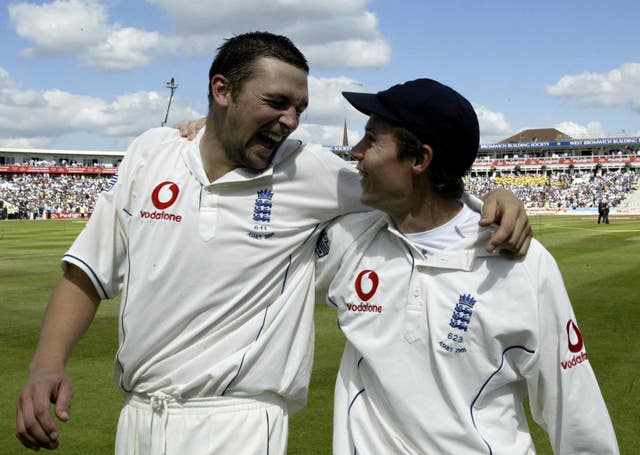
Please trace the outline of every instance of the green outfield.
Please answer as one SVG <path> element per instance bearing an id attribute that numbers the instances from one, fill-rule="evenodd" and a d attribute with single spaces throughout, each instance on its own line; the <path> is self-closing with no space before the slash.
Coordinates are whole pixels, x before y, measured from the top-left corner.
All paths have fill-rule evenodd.
<path id="1" fill-rule="evenodd" d="M 536 237 L 554 254 L 563 273 L 586 344 L 590 361 L 597 375 L 616 430 L 622 454 L 640 454 L 640 439 L 637 435 L 640 416 L 640 340 L 636 332 L 640 330 L 640 311 L 637 306 L 640 293 L 640 218 L 612 218 L 610 225 L 596 225 L 596 217 L 536 217 L 531 218 Z M 20 445 L 14 435 L 15 403 L 24 382 L 29 361 L 36 343 L 37 332 L 49 293 L 60 274 L 59 258 L 83 226 L 83 222 L 67 221 L 0 221 L 0 346 L 3 364 L 0 374 L 0 454 L 30 453 Z M 93 325 L 76 349 L 67 367 L 76 388 L 70 422 L 61 425 L 59 454 L 113 454 L 113 436 L 122 399 L 114 384 L 112 363 L 117 344 L 117 314 L 118 300 L 103 302 Z M 314 368 L 308 407 L 291 419 L 289 454 L 330 454 L 332 428 L 331 415 L 333 384 L 341 353 L 343 341 L 332 309 L 320 305 L 316 312 L 317 341 Z M 534 426 L 533 431 L 539 454 L 551 454 L 544 432 Z"/>

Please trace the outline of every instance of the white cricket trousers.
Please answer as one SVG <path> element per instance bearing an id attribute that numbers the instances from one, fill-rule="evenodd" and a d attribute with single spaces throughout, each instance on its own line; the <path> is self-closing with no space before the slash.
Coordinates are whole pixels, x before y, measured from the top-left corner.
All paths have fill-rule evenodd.
<path id="1" fill-rule="evenodd" d="M 280 397 L 272 394 L 249 398 L 215 397 L 190 399 L 185 401 L 177 401 L 165 394 L 153 394 L 150 398 L 133 395 L 128 398 L 121 412 L 116 435 L 115 455 L 124 455 L 285 455 L 287 446 L 288 416 L 285 403 Z"/>

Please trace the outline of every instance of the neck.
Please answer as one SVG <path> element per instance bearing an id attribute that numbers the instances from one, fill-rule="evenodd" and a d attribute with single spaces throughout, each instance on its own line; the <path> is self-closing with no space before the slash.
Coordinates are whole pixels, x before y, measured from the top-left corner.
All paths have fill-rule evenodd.
<path id="1" fill-rule="evenodd" d="M 206 175 L 210 182 L 213 182 L 221 177 L 234 168 L 227 162 L 223 146 L 217 134 L 216 123 L 211 112 L 207 117 L 205 131 L 199 143 L 200 152 L 204 170 Z"/>
<path id="2" fill-rule="evenodd" d="M 409 233 L 422 232 L 436 228 L 445 224 L 455 217 L 459 213 L 462 208 L 462 204 L 458 200 L 443 197 L 436 193 L 428 190 L 428 194 L 418 195 L 413 195 L 412 202 L 405 210 L 400 210 L 396 213 L 389 213 L 389 214 L 397 229 L 403 233 Z"/>

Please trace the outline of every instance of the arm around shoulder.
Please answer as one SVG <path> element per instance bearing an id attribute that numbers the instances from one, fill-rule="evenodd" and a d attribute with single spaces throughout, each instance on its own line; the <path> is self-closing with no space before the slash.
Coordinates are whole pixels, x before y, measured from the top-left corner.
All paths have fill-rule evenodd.
<path id="1" fill-rule="evenodd" d="M 487 247 L 487 251 L 491 252 L 499 247 L 501 255 L 510 258 L 516 258 L 524 256 L 527 252 L 532 238 L 532 231 L 524 205 L 512 192 L 502 188 L 498 188 L 483 196 L 482 216 L 480 226 L 498 225 L 498 229 L 492 234 L 491 239 Z"/>

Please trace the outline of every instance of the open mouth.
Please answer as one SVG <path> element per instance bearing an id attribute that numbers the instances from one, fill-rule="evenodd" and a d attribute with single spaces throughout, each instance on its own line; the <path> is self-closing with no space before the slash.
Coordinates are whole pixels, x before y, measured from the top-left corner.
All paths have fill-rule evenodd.
<path id="1" fill-rule="evenodd" d="M 259 143 L 266 148 L 271 151 L 273 151 L 279 143 L 283 140 L 283 136 L 278 135 L 268 131 L 258 132 L 257 137 Z"/>

